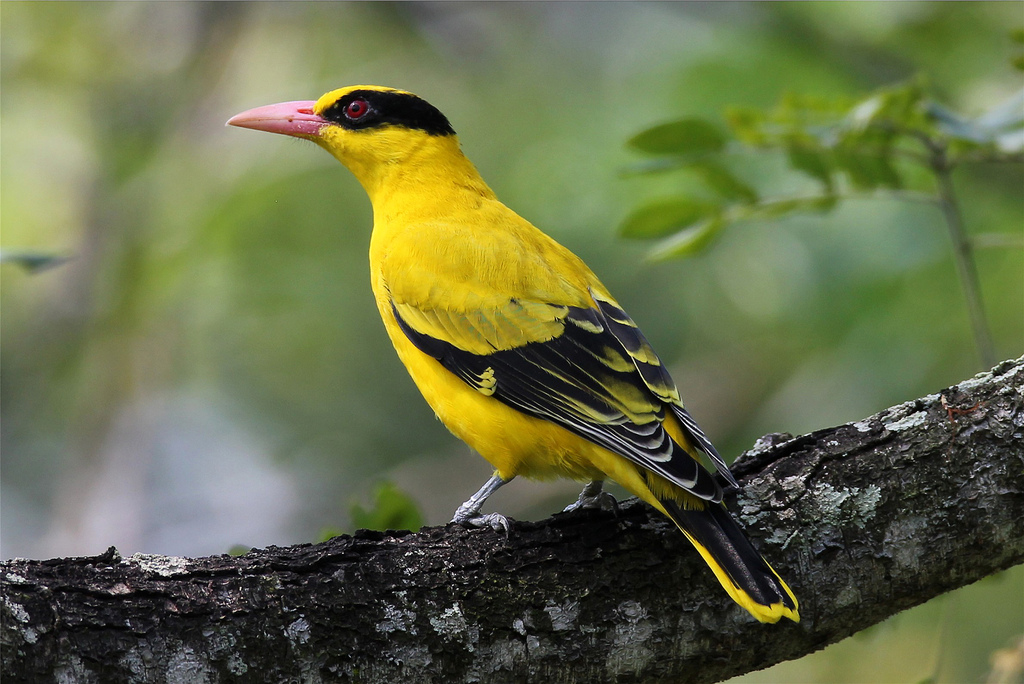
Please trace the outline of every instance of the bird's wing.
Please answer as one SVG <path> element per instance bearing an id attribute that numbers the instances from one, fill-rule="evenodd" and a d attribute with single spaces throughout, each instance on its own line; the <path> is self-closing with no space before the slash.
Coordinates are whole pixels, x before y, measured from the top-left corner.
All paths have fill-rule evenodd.
<path id="1" fill-rule="evenodd" d="M 556 305 L 536 300 L 509 297 L 490 301 L 488 306 L 457 311 L 391 300 L 392 310 L 402 331 L 417 348 L 440 361 L 444 367 L 478 391 L 530 415 L 555 422 L 582 437 L 627 458 L 705 500 L 721 501 L 721 487 L 696 459 L 670 437 L 663 425 L 667 408 L 675 415 L 684 431 L 728 479 L 732 479 L 724 462 L 681 404 L 673 381 L 638 327 L 612 299 L 589 290 L 591 306 Z"/>

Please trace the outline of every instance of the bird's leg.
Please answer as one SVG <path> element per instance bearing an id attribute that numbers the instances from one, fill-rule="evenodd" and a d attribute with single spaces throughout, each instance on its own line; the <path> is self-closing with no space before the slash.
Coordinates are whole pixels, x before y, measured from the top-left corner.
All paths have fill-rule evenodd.
<path id="1" fill-rule="evenodd" d="M 618 510 L 618 504 L 614 497 L 610 494 L 603 491 L 603 480 L 592 480 L 584 487 L 577 500 L 563 509 L 563 512 L 569 512 L 584 509 Z"/>
<path id="2" fill-rule="evenodd" d="M 465 502 L 458 507 L 451 522 L 470 527 L 490 527 L 497 531 L 504 531 L 507 535 L 511 529 L 507 517 L 496 513 L 481 515 L 480 510 L 485 501 L 498 489 L 511 480 L 505 480 L 495 474 L 473 495 Z"/>

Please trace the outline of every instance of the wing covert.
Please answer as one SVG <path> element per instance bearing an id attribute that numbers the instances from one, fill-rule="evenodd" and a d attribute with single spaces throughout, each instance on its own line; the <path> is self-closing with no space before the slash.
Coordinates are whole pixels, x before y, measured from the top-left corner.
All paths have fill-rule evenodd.
<path id="1" fill-rule="evenodd" d="M 441 362 L 443 366 L 473 388 L 527 414 L 554 422 L 590 441 L 619 454 L 705 500 L 721 502 L 722 488 L 697 460 L 672 440 L 662 424 L 669 409 L 724 474 L 729 472 L 713 447 L 682 407 L 673 381 L 638 328 L 614 301 L 594 295 L 594 308 L 554 305 L 510 299 L 504 310 L 455 314 L 430 311 L 392 301 L 392 310 L 402 331 L 417 348 Z M 498 333 L 500 324 L 510 320 L 521 330 Z M 510 341 L 522 342 L 508 347 Z"/>

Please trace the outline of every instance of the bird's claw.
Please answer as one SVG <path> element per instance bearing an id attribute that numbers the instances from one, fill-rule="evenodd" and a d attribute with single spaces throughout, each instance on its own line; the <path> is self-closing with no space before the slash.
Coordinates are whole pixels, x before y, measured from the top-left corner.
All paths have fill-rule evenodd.
<path id="1" fill-rule="evenodd" d="M 619 508 L 618 503 L 614 496 L 607 492 L 601 491 L 594 495 L 581 494 L 576 501 L 563 508 L 563 512 L 567 513 L 579 510 L 595 509 L 607 511 L 618 512 Z"/>
<path id="2" fill-rule="evenodd" d="M 497 513 L 481 514 L 477 511 L 473 512 L 464 511 L 460 508 L 456 513 L 451 522 L 467 527 L 478 528 L 490 527 L 497 532 L 503 532 L 507 537 L 510 533 L 511 527 L 509 520 L 506 516 Z"/>

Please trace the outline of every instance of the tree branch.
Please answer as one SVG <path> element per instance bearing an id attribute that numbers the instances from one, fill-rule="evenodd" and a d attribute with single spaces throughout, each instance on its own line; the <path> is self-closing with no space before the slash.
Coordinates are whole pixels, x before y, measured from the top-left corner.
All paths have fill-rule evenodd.
<path id="1" fill-rule="evenodd" d="M 744 488 L 728 504 L 800 599 L 803 622 L 761 625 L 729 600 L 685 539 L 670 524 L 641 504 L 626 503 L 617 515 L 600 512 L 560 514 L 542 522 L 516 522 L 508 539 L 492 531 L 448 526 L 409 532 L 362 532 L 313 545 L 255 550 L 243 556 L 190 559 L 138 555 L 122 559 L 113 548 L 99 557 L 37 561 L 17 559 L 0 564 L 4 682 L 113 681 L 604 682 L 712 682 L 812 652 L 918 603 L 1024 561 L 1024 357 L 935 394 L 887 410 L 858 422 L 793 438 L 773 434 L 763 439 L 734 466 Z"/>

